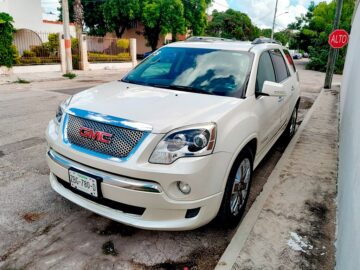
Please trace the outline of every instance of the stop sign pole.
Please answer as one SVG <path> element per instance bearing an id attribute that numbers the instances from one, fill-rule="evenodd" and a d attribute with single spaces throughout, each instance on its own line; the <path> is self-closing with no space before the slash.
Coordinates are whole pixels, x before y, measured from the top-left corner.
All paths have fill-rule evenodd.
<path id="1" fill-rule="evenodd" d="M 339 49 L 334 49 L 336 48 L 331 47 L 329 52 L 327 64 L 326 75 L 325 79 L 324 86 L 325 89 L 329 89 L 331 88 L 333 75 L 336 61 L 339 51 Z M 337 0 L 336 12 L 335 15 L 333 27 L 333 31 L 339 28 L 339 26 L 341 15 L 343 3 L 343 0 Z"/>

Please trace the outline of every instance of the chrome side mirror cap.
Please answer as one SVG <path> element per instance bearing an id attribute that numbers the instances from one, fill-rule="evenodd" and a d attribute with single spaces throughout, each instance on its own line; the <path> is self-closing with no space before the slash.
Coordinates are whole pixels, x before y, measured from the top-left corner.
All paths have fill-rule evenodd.
<path id="1" fill-rule="evenodd" d="M 287 96 L 287 92 L 285 90 L 283 85 L 275 82 L 265 81 L 263 85 L 262 92 L 257 94 L 264 96 L 282 97 Z"/>

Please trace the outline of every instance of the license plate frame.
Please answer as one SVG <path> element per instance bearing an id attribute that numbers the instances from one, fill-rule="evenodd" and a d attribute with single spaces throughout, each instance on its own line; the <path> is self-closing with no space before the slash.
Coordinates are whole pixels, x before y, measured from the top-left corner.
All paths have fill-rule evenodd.
<path id="1" fill-rule="evenodd" d="M 102 198 L 101 186 L 101 182 L 104 180 L 100 177 L 83 171 L 72 167 L 68 169 L 69 183 L 72 190 L 79 194 L 84 195 L 91 198 Z M 94 188 L 93 184 L 97 188 L 91 192 L 90 189 L 80 187 L 80 183 L 75 183 L 74 178 L 75 177 L 83 178 L 81 180 L 85 181 L 85 183 L 90 183 Z M 81 183 L 84 184 L 84 182 Z"/>

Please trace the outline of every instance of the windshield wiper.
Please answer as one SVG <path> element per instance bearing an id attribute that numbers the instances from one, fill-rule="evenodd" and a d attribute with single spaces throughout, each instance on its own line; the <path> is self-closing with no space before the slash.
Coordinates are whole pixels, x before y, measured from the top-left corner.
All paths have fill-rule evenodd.
<path id="1" fill-rule="evenodd" d="M 169 89 L 170 87 L 167 85 L 158 84 L 152 83 L 147 83 L 146 85 L 154 87 L 161 88 Z"/>
<path id="2" fill-rule="evenodd" d="M 140 85 L 148 86 L 148 84 L 144 82 L 132 80 L 126 79 L 121 79 L 121 83 L 122 82 L 133 84 Z"/>
<path id="3" fill-rule="evenodd" d="M 187 92 L 198 93 L 203 94 L 216 95 L 214 94 L 206 91 L 202 89 L 189 86 L 177 85 L 166 85 L 153 83 L 149 83 L 136 81 L 125 79 L 123 79 L 120 81 L 128 83 L 141 85 L 154 87 L 161 88 L 169 89 Z"/>
<path id="4" fill-rule="evenodd" d="M 177 85 L 169 85 L 169 87 L 170 89 L 182 91 L 195 93 L 206 94 L 210 94 L 210 95 L 214 93 L 208 92 L 202 89 L 189 86 Z"/>

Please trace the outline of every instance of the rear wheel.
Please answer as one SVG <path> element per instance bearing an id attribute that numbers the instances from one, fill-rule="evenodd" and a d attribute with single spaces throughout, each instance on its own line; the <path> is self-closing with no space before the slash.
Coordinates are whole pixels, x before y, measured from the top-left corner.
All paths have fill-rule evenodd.
<path id="1" fill-rule="evenodd" d="M 297 117 L 298 113 L 298 107 L 296 106 L 293 111 L 287 126 L 282 136 L 282 141 L 287 144 L 291 139 L 294 135 L 296 130 Z"/>
<path id="2" fill-rule="evenodd" d="M 253 155 L 251 150 L 247 147 L 240 153 L 233 166 L 229 175 L 225 189 L 224 195 L 220 209 L 217 216 L 215 220 L 217 224 L 226 227 L 232 227 L 236 226 L 239 222 L 244 213 L 247 201 L 249 196 L 250 188 L 253 172 Z"/>

